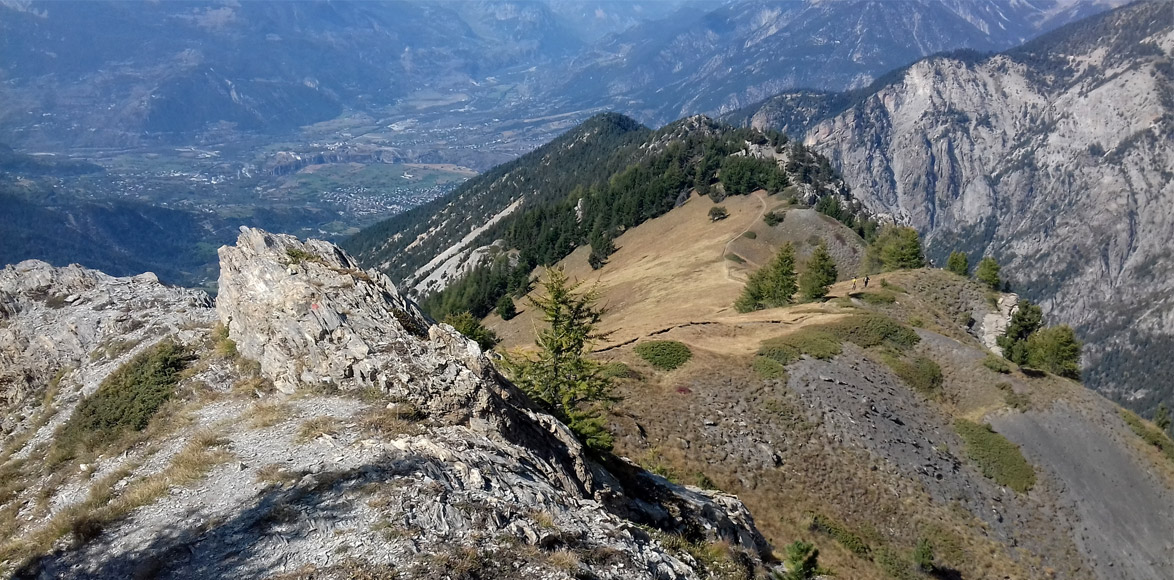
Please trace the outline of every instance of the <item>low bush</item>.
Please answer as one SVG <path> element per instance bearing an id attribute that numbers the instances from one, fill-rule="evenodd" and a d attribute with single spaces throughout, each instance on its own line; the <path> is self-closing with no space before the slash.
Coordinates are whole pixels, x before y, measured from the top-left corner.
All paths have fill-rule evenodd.
<path id="1" fill-rule="evenodd" d="M 988 355 L 982 362 L 983 366 L 995 372 L 1003 374 L 1007 374 L 1011 372 L 1012 368 L 1006 359 L 992 355 Z"/>
<path id="2" fill-rule="evenodd" d="M 865 292 L 858 295 L 857 297 L 868 304 L 876 306 L 889 305 L 895 303 L 896 297 L 892 292 L 883 292 L 877 293 L 869 292 Z"/>
<path id="3" fill-rule="evenodd" d="M 50 454 L 50 463 L 56 463 L 76 457 L 80 446 L 90 447 L 114 439 L 124 430 L 144 430 L 154 413 L 172 396 L 181 373 L 195 357 L 188 349 L 168 339 L 162 341 L 136 356 L 109 375 L 92 395 L 85 398 L 78 404 L 70 418 L 61 428 L 55 438 L 54 448 Z"/>
<path id="4" fill-rule="evenodd" d="M 895 357 L 887 357 L 886 361 L 892 369 L 908 386 L 921 393 L 928 396 L 935 396 L 940 392 L 944 379 L 940 366 L 933 360 L 923 356 L 917 356 L 907 360 L 900 359 Z"/>
<path id="5" fill-rule="evenodd" d="M 1119 413 L 1132 430 L 1147 443 L 1154 446 L 1173 462 L 1174 460 L 1174 440 L 1171 439 L 1159 429 L 1151 427 L 1145 423 L 1135 414 L 1127 410 L 1123 409 Z"/>
<path id="6" fill-rule="evenodd" d="M 763 213 L 763 220 L 768 226 L 773 227 L 784 221 L 785 216 L 785 212 L 773 211 Z"/>
<path id="7" fill-rule="evenodd" d="M 841 342 L 835 335 L 826 331 L 821 327 L 806 327 L 787 335 L 763 341 L 758 352 L 759 356 L 775 361 L 783 366 L 798 360 L 804 354 L 818 359 L 827 360 L 839 355 L 842 351 Z"/>
<path id="8" fill-rule="evenodd" d="M 967 455 L 976 462 L 985 476 L 1020 493 L 1025 493 L 1034 486 L 1036 479 L 1034 468 L 1026 461 L 1019 447 L 991 428 L 989 424 L 979 424 L 963 419 L 957 419 L 954 425 L 956 431 L 966 444 Z"/>
<path id="9" fill-rule="evenodd" d="M 612 361 L 601 366 L 601 373 L 604 377 L 614 379 L 637 379 L 641 376 L 626 364 L 618 361 Z"/>
<path id="10" fill-rule="evenodd" d="M 764 379 L 779 379 L 785 381 L 787 377 L 785 367 L 775 359 L 764 356 L 756 356 L 753 361 L 752 367 L 756 374 Z"/>
<path id="11" fill-rule="evenodd" d="M 920 342 L 920 338 L 915 331 L 898 323 L 890 318 L 880 315 L 866 314 L 851 317 L 825 326 L 827 330 L 842 340 L 854 343 L 863 348 L 885 345 L 899 350 L 904 350 L 913 346 Z"/>
<path id="12" fill-rule="evenodd" d="M 741 237 L 753 240 L 757 238 L 757 233 L 751 230 L 748 230 L 743 233 Z"/>
<path id="13" fill-rule="evenodd" d="M 664 370 L 673 370 L 685 364 L 692 356 L 690 349 L 685 345 L 677 341 L 647 341 L 636 346 L 634 350 L 640 357 L 657 368 Z"/>
<path id="14" fill-rule="evenodd" d="M 823 515 L 815 514 L 812 518 L 810 526 L 812 530 L 826 533 L 851 552 L 860 556 L 868 557 L 871 551 L 869 545 L 858 535 L 845 526 Z"/>

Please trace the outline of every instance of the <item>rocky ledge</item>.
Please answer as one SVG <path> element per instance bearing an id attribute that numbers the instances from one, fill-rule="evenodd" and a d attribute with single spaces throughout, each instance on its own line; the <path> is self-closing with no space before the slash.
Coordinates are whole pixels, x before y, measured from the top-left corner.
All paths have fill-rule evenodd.
<path id="1" fill-rule="evenodd" d="M 160 428 L 168 437 L 89 459 L 87 465 L 40 466 L 0 507 L 0 515 L 14 514 L 13 529 L 31 540 L 0 542 L 0 571 L 27 578 L 228 577 L 334 578 L 365 577 L 706 578 L 718 573 L 749 578 L 760 572 L 769 549 L 742 503 L 731 495 L 672 484 L 621 459 L 588 454 L 564 425 L 536 409 L 526 396 L 499 375 L 474 342 L 427 318 L 380 273 L 360 270 L 349 256 L 331 244 L 243 228 L 236 247 L 222 247 L 220 289 L 214 312 L 198 292 L 166 288 L 143 278 L 119 280 L 76 268 L 11 270 L 0 289 L 6 328 L 54 328 L 64 344 L 72 331 L 84 337 L 92 310 L 72 306 L 91 294 L 74 291 L 95 280 L 126 285 L 127 292 L 110 296 L 110 310 L 151 300 L 155 341 L 169 339 L 189 345 L 199 357 L 176 390 L 186 398 L 174 424 Z M 62 393 L 35 421 L 18 420 L 4 441 L 49 441 L 84 393 L 81 384 L 99 381 L 130 358 L 130 352 L 103 355 L 100 369 L 83 356 L 56 378 Z M 175 481 L 163 496 L 106 519 L 99 499 L 122 506 L 154 480 Z M 213 465 L 196 480 L 175 477 L 195 444 Z M 63 519 L 83 522 L 36 556 L 34 541 L 61 527 Z M 10 279 L 60 299 L 70 307 L 29 306 L 28 289 Z M 43 453 L 40 447 L 6 450 L 0 470 Z M 213 314 L 227 330 L 230 355 L 215 350 Z M 24 373 L 29 355 L 4 359 L 6 374 Z M 82 354 L 96 348 L 91 340 L 73 349 Z M 48 281 L 30 286 L 30 270 Z M 157 294 L 134 292 L 138 280 Z"/>

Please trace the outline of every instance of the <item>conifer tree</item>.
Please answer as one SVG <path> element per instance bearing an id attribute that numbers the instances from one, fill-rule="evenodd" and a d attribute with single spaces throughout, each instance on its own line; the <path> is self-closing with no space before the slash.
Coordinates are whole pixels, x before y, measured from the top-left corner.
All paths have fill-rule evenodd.
<path id="1" fill-rule="evenodd" d="M 882 230 L 868 250 L 869 271 L 880 269 L 886 271 L 921 268 L 925 265 L 924 253 L 918 234 L 912 227 L 889 226 Z"/>
<path id="2" fill-rule="evenodd" d="M 1004 357 L 1020 365 L 1028 364 L 1028 354 L 1026 348 L 1026 341 L 1030 335 L 1040 329 L 1043 323 L 1042 308 L 1028 300 L 1023 300 L 1018 305 L 1009 322 L 1004 334 L 996 339 L 998 346 L 1003 349 Z"/>
<path id="3" fill-rule="evenodd" d="M 799 286 L 802 296 L 808 300 L 818 300 L 827 295 L 828 289 L 835 282 L 838 275 L 836 265 L 829 253 L 825 243 L 821 243 L 814 251 L 807 264 L 806 269 L 799 278 Z"/>
<path id="4" fill-rule="evenodd" d="M 795 255 L 793 246 L 788 242 L 778 252 L 772 262 L 761 268 L 751 275 L 742 293 L 735 303 L 735 309 L 742 313 L 781 306 L 791 303 L 792 297 L 797 290 L 795 267 Z"/>
<path id="5" fill-rule="evenodd" d="M 1158 428 L 1165 432 L 1169 432 L 1172 421 L 1170 415 L 1169 411 L 1165 403 L 1160 403 L 1157 408 L 1154 415 L 1153 421 Z"/>
<path id="6" fill-rule="evenodd" d="M 993 258 L 988 256 L 980 260 L 975 271 L 975 278 L 980 282 L 994 290 L 998 290 L 1001 285 L 1000 274 L 1000 266 Z"/>
<path id="7" fill-rule="evenodd" d="M 968 256 L 965 252 L 957 251 L 952 251 L 948 258 L 946 268 L 949 271 L 964 277 L 969 276 L 969 263 Z"/>
<path id="8" fill-rule="evenodd" d="M 1073 329 L 1066 325 L 1043 328 L 1030 335 L 1026 342 L 1027 364 L 1032 367 L 1075 380 L 1080 380 L 1080 364 L 1082 343 L 1076 339 Z"/>
<path id="9" fill-rule="evenodd" d="M 594 405 L 611 397 L 611 380 L 604 375 L 602 365 L 586 357 L 594 340 L 602 337 L 595 330 L 605 311 L 595 306 L 599 296 L 594 288 L 580 290 L 581 283 L 572 283 L 560 266 L 549 270 L 543 286 L 543 295 L 531 298 L 532 305 L 541 311 L 547 327 L 540 331 L 535 341 L 540 351 L 532 357 L 522 353 L 512 353 L 505 357 L 503 366 L 515 384 L 533 398 L 545 404 L 555 416 L 567 424 L 586 446 L 599 451 L 611 450 L 612 439 Z"/>

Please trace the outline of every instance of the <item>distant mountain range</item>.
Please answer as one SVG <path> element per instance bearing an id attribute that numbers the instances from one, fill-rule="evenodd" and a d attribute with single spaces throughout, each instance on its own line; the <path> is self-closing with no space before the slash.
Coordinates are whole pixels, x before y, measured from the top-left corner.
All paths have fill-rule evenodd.
<path id="1" fill-rule="evenodd" d="M 1112 2 L 1075 2 L 1071 0 L 905 0 L 752 0 L 728 3 L 712 11 L 682 10 L 667 20 L 642 23 L 595 46 L 575 59 L 569 79 L 553 93 L 581 106 L 607 106 L 654 125 L 693 113 L 722 113 L 763 99 L 784 90 L 796 88 L 843 90 L 865 86 L 882 74 L 936 52 L 960 49 L 992 51 L 1010 48 L 1043 32 L 1105 9 Z"/>
<path id="2" fill-rule="evenodd" d="M 426 106 L 452 109 L 451 125 L 472 121 L 469 111 L 490 112 L 497 121 L 611 109 L 656 126 L 690 114 L 729 111 L 795 86 L 839 90 L 867 85 L 874 77 L 934 52 L 962 48 L 993 50 L 1007 48 L 1050 28 L 1105 8 L 1102 0 L 986 0 L 978 3 L 965 0 L 804 0 L 727 2 L 501 1 L 435 2 L 407 0 L 392 2 L 159 2 L 4 0 L 0 7 L 0 95 L 8 105 L 0 113 L 0 141 L 24 148 L 64 151 L 76 147 L 123 147 L 207 139 L 232 140 L 233 132 L 279 136 L 352 110 L 378 114 L 412 96 L 427 95 Z M 474 106 L 459 96 L 469 93 L 481 97 Z"/>
<path id="3" fill-rule="evenodd" d="M 918 62 L 863 91 L 836 94 L 801 92 L 784 94 L 728 118 L 738 122 L 805 135 L 805 143 L 831 158 L 865 206 L 920 229 L 937 261 L 954 249 L 997 256 L 1016 290 L 1042 303 L 1050 317 L 1075 325 L 1087 343 L 1087 382 L 1138 409 L 1150 409 L 1174 396 L 1174 385 L 1154 378 L 1174 376 L 1169 354 L 1174 347 L 1174 268 L 1170 246 L 1174 232 L 1174 67 L 1174 5 L 1167 2 L 1138 3 L 1065 27 L 1018 48 L 990 57 L 937 57 Z"/>

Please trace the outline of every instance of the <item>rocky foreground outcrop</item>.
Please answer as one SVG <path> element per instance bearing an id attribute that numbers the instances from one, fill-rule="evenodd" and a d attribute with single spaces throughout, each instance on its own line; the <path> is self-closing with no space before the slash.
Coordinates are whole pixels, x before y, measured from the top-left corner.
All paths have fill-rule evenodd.
<path id="1" fill-rule="evenodd" d="M 383 275 L 359 270 L 349 256 L 329 244 L 243 228 L 237 245 L 220 250 L 222 272 L 215 310 L 201 293 L 164 287 L 146 276 L 121 280 L 85 270 L 26 263 L 1 273 L 5 376 L 51 376 L 59 394 L 8 421 L 0 470 L 17 482 L 0 496 L 0 572 L 22 578 L 235 577 L 327 578 L 368 577 L 703 578 L 719 571 L 753 575 L 769 549 L 742 503 L 732 496 L 673 485 L 622 460 L 591 457 L 563 424 L 535 410 L 527 398 L 501 377 L 472 341 L 425 318 Z M 158 437 L 121 448 L 100 448 L 71 462 L 45 462 L 56 428 L 68 419 L 80 398 L 136 353 L 165 338 L 189 345 L 198 357 L 180 381 L 173 401 L 144 432 Z M 48 382 L 35 379 L 19 389 L 4 387 L 10 410 L 44 395 Z M 110 350 L 113 339 L 142 336 L 140 342 Z M 212 329 L 215 317 L 227 328 L 227 339 Z"/>

